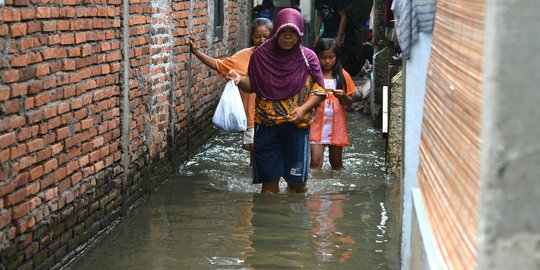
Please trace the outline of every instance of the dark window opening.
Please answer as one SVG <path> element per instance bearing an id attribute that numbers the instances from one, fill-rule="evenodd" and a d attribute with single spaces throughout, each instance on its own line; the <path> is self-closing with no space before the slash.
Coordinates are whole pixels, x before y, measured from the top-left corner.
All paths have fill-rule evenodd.
<path id="1" fill-rule="evenodd" d="M 214 0 L 214 39 L 213 37 L 214 42 L 224 39 L 223 38 L 224 14 L 223 9 L 224 11 L 224 1 L 222 0 Z"/>

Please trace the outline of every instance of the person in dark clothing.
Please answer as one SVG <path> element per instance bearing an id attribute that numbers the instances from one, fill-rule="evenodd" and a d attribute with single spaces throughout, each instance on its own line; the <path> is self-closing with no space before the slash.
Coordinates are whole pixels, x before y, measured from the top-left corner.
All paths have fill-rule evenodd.
<path id="1" fill-rule="evenodd" d="M 344 0 L 315 0 L 315 8 L 317 12 L 314 44 L 315 46 L 320 38 L 330 38 L 335 39 L 338 44 L 342 44 L 343 43 L 346 24 L 347 19 L 346 15 L 345 10 Z M 324 33 L 320 36 L 319 35 L 322 26 L 324 26 Z"/>
<path id="2" fill-rule="evenodd" d="M 274 20 L 274 16 L 273 12 L 274 8 L 273 1 L 271 0 L 263 0 L 262 4 L 258 5 L 253 9 L 253 13 L 252 15 L 254 19 L 259 18 L 264 18 L 268 19 L 272 21 Z"/>

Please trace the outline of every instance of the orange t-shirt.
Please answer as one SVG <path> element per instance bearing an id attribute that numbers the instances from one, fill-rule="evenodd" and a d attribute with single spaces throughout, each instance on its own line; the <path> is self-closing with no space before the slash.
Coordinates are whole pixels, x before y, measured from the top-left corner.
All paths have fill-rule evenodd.
<path id="1" fill-rule="evenodd" d="M 220 75 L 224 77 L 228 74 L 230 70 L 235 70 L 239 74 L 243 76 L 247 75 L 247 71 L 250 59 L 251 56 L 255 49 L 255 47 L 251 47 L 239 51 L 233 55 L 227 58 L 223 59 L 216 59 L 216 64 L 217 70 Z M 241 90 L 240 93 L 242 100 L 247 119 L 247 128 L 254 128 L 255 107 L 256 93 L 247 93 Z"/>

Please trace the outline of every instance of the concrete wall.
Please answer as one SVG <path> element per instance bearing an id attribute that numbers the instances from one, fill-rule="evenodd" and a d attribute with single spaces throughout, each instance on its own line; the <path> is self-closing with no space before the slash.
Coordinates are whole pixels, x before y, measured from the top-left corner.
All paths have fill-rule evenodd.
<path id="1" fill-rule="evenodd" d="M 393 43 L 387 40 L 385 35 L 387 28 L 384 21 L 384 16 L 385 0 L 374 0 L 373 3 L 374 8 L 373 29 L 373 47 L 374 51 L 373 62 L 372 91 L 371 89 L 369 98 L 370 102 L 370 112 L 373 122 L 376 127 L 382 127 L 382 108 L 383 86 L 387 86 L 389 81 L 388 74 L 388 67 L 392 60 L 394 53 Z"/>
<path id="2" fill-rule="evenodd" d="M 389 87 L 388 122 L 388 134 L 386 150 L 386 172 L 400 177 L 401 171 L 401 165 L 403 138 L 403 85 L 404 79 L 401 69 L 396 75 L 391 78 L 391 87 Z M 395 66 L 389 70 L 397 70 L 398 66 Z"/>
<path id="3" fill-rule="evenodd" d="M 215 132 L 210 119 L 224 81 L 189 54 L 186 35 L 191 29 L 200 41 L 200 47 L 215 57 L 223 57 L 238 49 L 237 39 L 239 6 L 237 1 L 225 1 L 224 39 L 216 41 L 205 34 L 213 31 L 208 19 L 213 11 L 205 1 L 153 0 L 100 0 L 92 1 L 70 0 L 57 1 L 25 0 L 7 0 L 4 7 L 0 7 L 0 47 L 2 56 L 0 60 L 0 269 L 46 269 L 58 266 L 77 255 L 78 247 L 86 243 L 121 215 L 139 198 L 159 185 L 164 178 L 156 175 L 169 173 L 175 164 L 187 158 Z"/>
<path id="4" fill-rule="evenodd" d="M 425 212 L 426 207 L 423 200 L 419 188 L 412 188 L 411 192 L 412 202 L 412 220 L 410 238 L 410 244 L 411 250 L 408 264 L 407 264 L 406 269 L 422 270 L 437 270 L 442 269 L 441 261 L 442 261 L 431 232 L 426 211 Z M 402 265 L 401 269 L 405 269 Z"/>
<path id="5" fill-rule="evenodd" d="M 412 188 L 418 187 L 416 180 L 416 175 L 419 162 L 419 155 L 418 151 L 419 147 L 423 109 L 424 98 L 426 85 L 427 67 L 429 60 L 432 37 L 431 33 L 426 33 L 420 32 L 418 41 L 412 45 L 410 59 L 405 62 L 404 66 L 405 82 L 404 89 L 403 127 L 402 174 L 402 187 L 401 189 L 403 201 L 402 237 L 402 252 L 401 257 L 403 270 L 408 270 L 410 263 L 411 243 L 412 201 L 412 197 L 411 192 Z"/>
<path id="6" fill-rule="evenodd" d="M 251 24 L 252 20 L 253 0 L 239 0 L 238 3 L 239 10 L 238 11 L 238 16 L 239 22 L 247 22 L 245 23 L 239 23 L 238 28 L 237 41 L 239 48 L 245 48 L 250 46 L 251 42 Z"/>
<path id="7" fill-rule="evenodd" d="M 502 0 L 488 0 L 485 39 L 483 132 L 482 137 L 482 172 L 480 184 L 478 255 L 479 269 L 540 269 L 540 213 L 537 208 L 540 203 L 540 185 L 538 180 L 540 173 L 540 122 L 538 70 L 540 70 L 540 33 L 538 12 L 540 4 L 537 0 L 526 0 L 513 3 Z"/>

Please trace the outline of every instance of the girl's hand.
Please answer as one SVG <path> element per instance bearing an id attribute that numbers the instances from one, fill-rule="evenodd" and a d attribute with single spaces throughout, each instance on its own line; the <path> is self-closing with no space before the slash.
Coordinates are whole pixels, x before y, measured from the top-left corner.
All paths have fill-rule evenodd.
<path id="1" fill-rule="evenodd" d="M 333 95 L 339 99 L 341 99 L 344 95 L 345 97 L 345 92 L 341 89 L 336 89 L 333 91 Z"/>
<path id="2" fill-rule="evenodd" d="M 339 102 L 346 106 L 351 106 L 352 102 L 352 98 L 350 96 L 346 95 L 345 91 L 342 89 L 338 89 L 333 91 L 333 93 L 336 98 L 338 98 Z"/>
<path id="3" fill-rule="evenodd" d="M 237 86 L 240 81 L 242 76 L 235 71 L 234 70 L 230 70 L 225 79 L 232 80 Z"/>
<path id="4" fill-rule="evenodd" d="M 298 107 L 294 109 L 293 109 L 288 116 L 288 121 L 293 124 L 298 125 L 304 122 L 304 118 L 306 113 L 302 107 Z"/>

